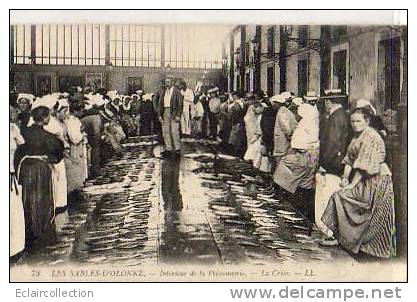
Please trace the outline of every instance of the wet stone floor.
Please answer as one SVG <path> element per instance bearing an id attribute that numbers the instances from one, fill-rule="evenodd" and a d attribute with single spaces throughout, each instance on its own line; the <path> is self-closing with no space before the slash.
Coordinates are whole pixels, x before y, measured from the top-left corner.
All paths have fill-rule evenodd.
<path id="1" fill-rule="evenodd" d="M 183 139 L 183 150 L 181 159 L 158 159 L 159 147 L 149 138 L 133 137 L 124 144 L 123 156 L 115 156 L 108 161 L 99 177 L 87 182 L 76 200 L 72 200 L 67 210 L 56 217 L 56 229 L 54 234 L 45 239 L 45 243 L 34 249 L 26 260 L 29 264 L 46 265 L 77 263 L 82 264 L 101 264 L 123 266 L 170 264 L 256 264 L 281 263 L 292 260 L 305 262 L 314 261 L 326 261 L 351 257 L 339 247 L 325 248 L 317 244 L 321 234 L 285 200 L 280 200 L 275 196 L 270 180 L 260 177 L 250 164 L 220 152 L 215 142 Z"/>

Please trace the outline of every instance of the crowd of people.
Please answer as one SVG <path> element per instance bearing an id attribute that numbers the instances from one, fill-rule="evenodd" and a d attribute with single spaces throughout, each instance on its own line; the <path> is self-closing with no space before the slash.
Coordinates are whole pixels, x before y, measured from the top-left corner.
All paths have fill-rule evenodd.
<path id="1" fill-rule="evenodd" d="M 301 98 L 288 91 L 269 97 L 263 93 L 246 95 L 242 98 L 235 92 L 231 93 L 229 98 L 221 104 L 218 112 L 214 124 L 218 122 L 218 133 L 223 147 L 233 154 L 251 162 L 261 172 L 272 177 L 277 195 L 282 199 L 291 201 L 304 215 L 310 221 L 316 224 L 323 234 L 320 245 L 331 246 L 340 244 L 352 254 L 364 253 L 376 257 L 390 258 L 396 255 L 396 240 L 394 194 L 390 168 L 387 163 L 387 152 L 385 142 L 387 130 L 370 101 L 362 99 L 348 105 L 347 96 L 342 94 L 340 90 L 328 90 L 321 97 L 310 91 Z M 214 102 L 217 106 L 217 92 L 209 96 Z"/>
<path id="2" fill-rule="evenodd" d="M 17 259 L 41 237 L 52 229 L 56 213 L 66 208 L 69 195 L 76 194 L 86 181 L 99 175 L 101 168 L 111 156 L 122 152 L 121 143 L 129 136 L 146 136 L 155 134 L 164 146 L 162 157 L 181 157 L 181 136 L 217 141 L 222 151 L 251 162 L 260 173 L 273 179 L 277 195 L 290 201 L 323 232 L 322 245 L 341 245 L 352 253 L 362 252 L 377 257 L 391 257 L 396 255 L 394 196 L 390 169 L 386 162 L 386 150 L 384 142 L 386 130 L 370 101 L 360 99 L 353 108 L 348 108 L 347 97 L 338 91 L 328 91 L 321 97 L 310 91 L 304 96 L 297 96 L 290 92 L 284 92 L 270 97 L 264 93 L 240 95 L 236 91 L 226 95 L 216 87 L 191 90 L 184 81 L 176 83 L 168 76 L 162 92 L 144 93 L 141 89 L 132 95 L 121 95 L 116 91 L 101 89 L 91 92 L 75 87 L 64 93 L 55 93 L 36 98 L 29 94 L 11 95 L 10 104 L 11 247 L 10 256 Z"/>

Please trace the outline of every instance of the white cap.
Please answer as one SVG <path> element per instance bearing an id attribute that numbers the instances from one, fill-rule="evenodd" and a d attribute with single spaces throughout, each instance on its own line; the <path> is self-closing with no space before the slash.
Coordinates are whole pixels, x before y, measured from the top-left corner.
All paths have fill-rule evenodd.
<path id="1" fill-rule="evenodd" d="M 281 95 L 283 94 L 277 94 L 279 95 L 275 95 L 270 98 L 270 101 L 273 102 L 277 102 L 283 104 L 281 103 L 285 103 L 286 99 Z"/>
<path id="2" fill-rule="evenodd" d="M 374 115 L 377 113 L 375 108 L 371 103 L 369 100 L 363 99 L 359 99 L 356 104 L 356 108 L 364 108 L 369 107 Z"/>
<path id="3" fill-rule="evenodd" d="M 294 105 L 299 106 L 303 104 L 303 102 L 302 98 L 298 97 L 297 97 L 295 98 L 294 98 L 291 100 L 293 104 L 296 104 Z"/>
<path id="4" fill-rule="evenodd" d="M 23 99 L 27 99 L 28 100 L 30 104 L 34 101 L 35 98 L 34 95 L 30 94 L 23 93 L 19 93 L 17 99 L 18 104 L 19 102 L 19 101 Z"/>

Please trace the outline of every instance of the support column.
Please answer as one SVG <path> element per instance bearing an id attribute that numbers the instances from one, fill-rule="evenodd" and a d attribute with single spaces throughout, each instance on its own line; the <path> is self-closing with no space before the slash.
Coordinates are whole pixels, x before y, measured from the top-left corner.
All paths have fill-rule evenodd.
<path id="1" fill-rule="evenodd" d="M 258 25 L 256 27 L 256 31 L 255 40 L 258 42 L 255 57 L 254 82 L 255 80 L 254 91 L 257 93 L 259 93 L 261 89 L 261 61 L 262 41 L 262 26 Z"/>
<path id="2" fill-rule="evenodd" d="M 160 43 L 161 47 L 161 68 L 164 68 L 165 66 L 165 25 L 161 25 L 161 39 Z"/>
<path id="3" fill-rule="evenodd" d="M 9 64 L 14 64 L 14 35 L 15 27 L 12 25 L 10 25 L 10 35 L 9 39 L 10 47 L 9 60 Z"/>
<path id="4" fill-rule="evenodd" d="M 105 65 L 111 65 L 110 56 L 110 25 L 105 25 Z"/>
<path id="5" fill-rule="evenodd" d="M 240 43 L 240 91 L 239 91 L 243 96 L 245 92 L 245 73 L 246 69 L 245 62 L 246 54 L 245 50 L 246 34 L 246 26 L 241 24 L 240 29 L 241 38 Z"/>
<path id="6" fill-rule="evenodd" d="M 230 55 L 230 59 L 229 76 L 229 83 L 228 87 L 229 93 L 233 91 L 234 89 L 234 34 L 233 31 L 230 35 L 230 47 L 229 51 Z"/>
<path id="7" fill-rule="evenodd" d="M 280 27 L 279 25 L 280 41 L 279 61 L 280 83 L 280 92 L 282 92 L 286 91 L 286 59 L 287 39 L 286 34 L 284 28 L 285 27 L 281 25 Z"/>

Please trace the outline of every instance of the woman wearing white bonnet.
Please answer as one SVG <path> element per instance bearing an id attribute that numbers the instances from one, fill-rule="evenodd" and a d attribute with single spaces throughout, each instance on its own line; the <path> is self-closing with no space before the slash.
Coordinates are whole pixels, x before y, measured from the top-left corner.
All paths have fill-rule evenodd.
<path id="1" fill-rule="evenodd" d="M 45 95 L 40 101 L 43 105 L 50 109 L 50 119 L 48 124 L 44 126 L 44 130 L 45 130 L 54 135 L 62 141 L 66 150 L 69 150 L 70 146 L 67 139 L 67 133 L 65 125 L 58 118 L 59 113 L 68 108 L 68 101 L 65 99 L 58 100 L 58 95 Z M 64 159 L 63 159 L 57 163 L 51 165 L 52 173 L 53 194 L 54 204 L 56 209 L 64 209 L 67 205 L 67 179 Z"/>
<path id="2" fill-rule="evenodd" d="M 296 206 L 302 208 L 308 219 L 314 220 L 314 213 L 312 205 L 313 201 L 312 189 L 315 174 L 318 165 L 319 145 L 319 127 L 317 123 L 317 117 L 314 107 L 308 104 L 301 104 L 298 109 L 298 115 L 302 118 L 293 133 L 291 140 L 291 150 L 288 155 L 284 156 L 279 163 L 274 178 L 275 181 L 280 187 L 293 194 L 299 192 L 294 196 L 294 200 L 297 204 Z"/>
<path id="3" fill-rule="evenodd" d="M 377 115 L 377 111 L 370 101 L 366 99 L 359 99 L 356 103 L 355 109 L 360 108 L 365 108 L 369 111 L 371 115 L 370 124 L 371 127 L 378 131 L 382 138 L 386 138 L 387 132 L 381 117 Z"/>

